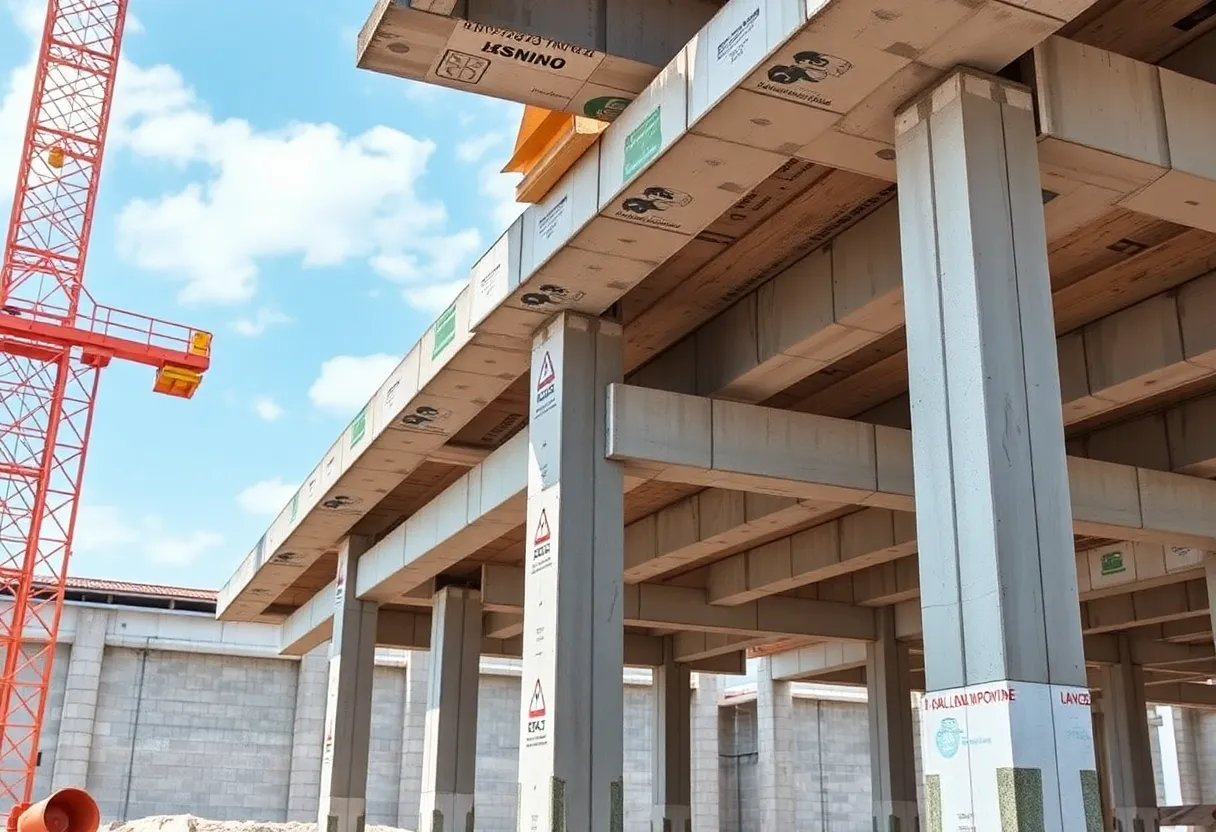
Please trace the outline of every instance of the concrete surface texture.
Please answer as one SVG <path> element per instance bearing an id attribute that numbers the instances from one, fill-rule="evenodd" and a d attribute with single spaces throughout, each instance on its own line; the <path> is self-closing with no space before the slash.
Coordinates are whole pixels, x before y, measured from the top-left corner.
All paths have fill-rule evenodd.
<path id="1" fill-rule="evenodd" d="M 68 606 L 58 650 L 42 746 L 38 793 L 49 791 L 53 771 L 58 785 L 84 785 L 97 797 L 105 820 L 131 832 L 287 832 L 312 830 L 318 807 L 328 660 L 325 646 L 299 660 L 271 653 L 266 641 L 272 625 L 222 625 L 202 615 L 178 612 Z M 870 828 L 871 814 L 869 735 L 864 688 L 770 681 L 758 671 L 751 677 L 699 677 L 692 705 L 692 758 L 694 829 L 712 832 L 756 832 L 767 827 L 763 818 L 780 815 L 791 829 L 821 832 Z M 367 792 L 367 824 L 416 830 L 421 789 L 428 653 L 379 650 L 375 664 Z M 517 663 L 487 660 L 482 663 L 478 695 L 476 811 L 478 832 L 514 832 L 521 690 Z M 1157 707 L 1149 710 L 1149 727 L 1159 803 L 1216 801 L 1216 713 Z M 643 832 L 650 826 L 654 696 L 648 672 L 630 671 L 624 688 L 625 830 Z M 162 817 L 183 812 L 221 822 L 258 821 L 249 825 L 213 827 L 195 818 Z M 71 779 L 63 762 L 83 758 L 88 764 Z M 1167 719 L 1173 752 L 1163 752 Z M 781 782 L 780 803 L 765 788 Z"/>

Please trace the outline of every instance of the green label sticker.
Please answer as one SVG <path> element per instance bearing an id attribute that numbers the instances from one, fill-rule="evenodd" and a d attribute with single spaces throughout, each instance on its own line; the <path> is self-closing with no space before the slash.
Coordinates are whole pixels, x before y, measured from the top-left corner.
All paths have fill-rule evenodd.
<path id="1" fill-rule="evenodd" d="M 454 304 L 441 314 L 436 322 L 434 330 L 434 343 L 432 355 L 432 360 L 438 357 L 449 344 L 454 340 L 456 333 L 456 306 Z"/>
<path id="2" fill-rule="evenodd" d="M 623 179 L 628 180 L 657 156 L 662 146 L 661 107 L 656 107 L 635 129 L 626 136 L 624 150 Z"/>
<path id="3" fill-rule="evenodd" d="M 1101 575 L 1106 576 L 1121 573 L 1126 571 L 1126 567 L 1124 562 L 1122 550 L 1105 553 L 1101 556 Z"/>
<path id="4" fill-rule="evenodd" d="M 366 407 L 361 410 L 352 423 L 351 431 L 350 446 L 352 449 L 361 442 L 366 433 L 366 421 L 367 409 Z"/>
<path id="5" fill-rule="evenodd" d="M 631 99 L 615 96 L 602 96 L 586 101 L 583 108 L 585 116 L 602 121 L 610 122 L 616 119 L 630 103 Z"/>

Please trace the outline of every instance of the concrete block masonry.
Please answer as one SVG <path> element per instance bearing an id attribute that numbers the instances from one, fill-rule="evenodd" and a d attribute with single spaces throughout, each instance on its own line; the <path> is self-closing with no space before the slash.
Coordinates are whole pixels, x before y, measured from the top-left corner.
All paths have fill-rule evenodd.
<path id="1" fill-rule="evenodd" d="M 214 639 L 215 621 L 185 612 L 107 611 L 100 613 L 106 638 L 97 673 L 96 718 L 70 727 L 64 706 L 71 680 L 81 608 L 68 606 L 50 694 L 38 789 L 45 792 L 58 760 L 78 759 L 88 738 L 87 769 L 79 781 L 97 796 L 105 819 L 151 817 L 155 820 L 116 826 L 124 832 L 311 832 L 317 808 L 327 663 L 326 646 L 303 659 L 258 655 L 260 641 L 274 637 L 271 625 L 244 625 L 226 639 Z M 760 818 L 782 811 L 800 830 L 870 828 L 871 798 L 867 708 L 854 689 L 840 689 L 854 701 L 807 697 L 818 689 L 786 682 L 781 715 L 757 714 L 767 706 L 753 694 L 739 695 L 739 677 L 700 677 L 692 704 L 692 786 L 695 829 L 705 832 L 744 832 L 756 829 Z M 427 654 L 381 651 L 374 672 L 367 806 L 369 826 L 415 829 L 423 751 Z M 479 679 L 476 788 L 478 832 L 514 832 L 521 692 L 516 663 L 485 661 Z M 633 674 L 624 691 L 625 832 L 650 832 L 654 699 L 645 674 Z M 1213 798 L 1201 791 L 1216 780 L 1216 714 L 1173 710 L 1176 759 L 1165 759 L 1159 719 L 1150 727 L 1160 803 L 1165 803 L 1165 771 L 1179 771 L 1185 803 Z M 765 803 L 761 786 L 780 777 L 796 784 L 792 799 L 774 807 Z M 222 826 L 157 817 L 184 812 L 230 822 Z M 785 725 L 781 744 L 756 735 L 760 726 Z M 154 637 L 157 632 L 174 634 L 170 646 Z"/>

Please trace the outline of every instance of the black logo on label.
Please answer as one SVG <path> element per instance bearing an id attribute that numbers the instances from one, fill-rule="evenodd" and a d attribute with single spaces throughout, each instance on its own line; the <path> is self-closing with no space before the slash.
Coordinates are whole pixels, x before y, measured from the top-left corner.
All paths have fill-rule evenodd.
<path id="1" fill-rule="evenodd" d="M 521 302 L 527 306 L 537 307 L 549 304 L 557 304 L 575 301 L 582 297 L 582 292 L 574 296 L 565 288 L 557 285 L 547 284 L 539 287 L 539 291 L 526 293 L 521 298 Z"/>
<path id="2" fill-rule="evenodd" d="M 487 41 L 480 50 L 484 53 L 490 54 L 537 66 L 560 70 L 566 66 L 567 61 L 564 57 L 549 55 L 539 51 L 527 49 L 516 46 Z"/>
<path id="3" fill-rule="evenodd" d="M 454 50 L 447 50 L 436 69 L 436 75 L 450 80 L 472 85 L 478 84 L 484 76 L 491 62 L 487 59 Z"/>
<path id="4" fill-rule="evenodd" d="M 787 86 L 802 82 L 817 83 L 829 78 L 840 77 L 847 73 L 852 67 L 851 63 L 841 58 L 813 51 L 805 51 L 795 54 L 792 65 L 776 65 L 769 68 L 767 75 L 770 82 Z"/>
<path id="5" fill-rule="evenodd" d="M 644 189 L 641 195 L 626 198 L 622 203 L 622 209 L 626 212 L 638 215 L 643 215 L 653 211 L 664 211 L 689 205 L 694 200 L 689 194 L 662 186 L 652 186 Z"/>
<path id="6" fill-rule="evenodd" d="M 421 428 L 427 427 L 437 420 L 443 419 L 451 414 L 447 412 L 430 406 L 418 406 L 412 413 L 405 414 L 400 421 L 405 425 L 410 427 Z"/>

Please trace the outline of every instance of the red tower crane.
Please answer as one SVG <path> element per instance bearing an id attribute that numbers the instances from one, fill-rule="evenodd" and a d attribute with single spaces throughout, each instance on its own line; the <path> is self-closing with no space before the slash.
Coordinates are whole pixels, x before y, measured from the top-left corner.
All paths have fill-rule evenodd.
<path id="1" fill-rule="evenodd" d="M 49 0 L 12 210 L 0 271 L 0 593 L 11 601 L 0 613 L 0 642 L 5 650 L 0 677 L 0 798 L 10 801 L 9 828 L 32 801 L 42 723 L 65 590 L 65 582 L 100 369 L 117 359 L 139 362 L 157 370 L 153 391 L 189 399 L 209 365 L 210 333 L 98 305 L 84 289 L 83 278 L 128 0 Z"/>

